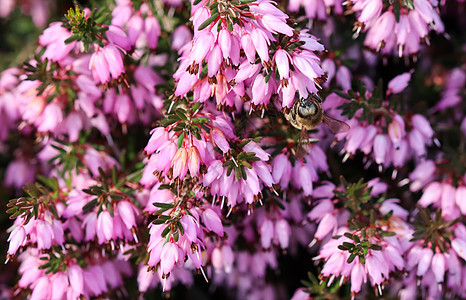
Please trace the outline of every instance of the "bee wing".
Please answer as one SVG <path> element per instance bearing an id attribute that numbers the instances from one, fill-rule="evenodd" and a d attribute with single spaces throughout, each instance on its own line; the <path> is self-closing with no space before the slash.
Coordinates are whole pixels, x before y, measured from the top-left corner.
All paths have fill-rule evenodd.
<path id="1" fill-rule="evenodd" d="M 303 128 L 301 131 L 297 149 L 296 157 L 300 160 L 301 159 L 310 151 L 311 147 L 309 139 L 309 135 L 306 129 Z"/>
<path id="2" fill-rule="evenodd" d="M 333 133 L 339 133 L 346 132 L 350 130 L 350 126 L 346 123 L 342 121 L 335 119 L 325 114 L 323 116 L 323 122 L 327 124 L 330 129 Z"/>

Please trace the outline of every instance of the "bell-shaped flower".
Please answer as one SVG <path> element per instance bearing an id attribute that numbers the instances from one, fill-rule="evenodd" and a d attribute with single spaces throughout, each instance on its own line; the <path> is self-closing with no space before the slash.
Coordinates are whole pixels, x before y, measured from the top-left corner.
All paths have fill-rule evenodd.
<path id="1" fill-rule="evenodd" d="M 208 230 L 212 231 L 221 237 L 224 235 L 224 230 L 223 225 L 219 217 L 215 211 L 209 208 L 208 208 L 203 211 L 202 215 L 202 219 L 205 225 Z"/>
<path id="2" fill-rule="evenodd" d="M 180 259 L 179 254 L 178 248 L 175 243 L 171 242 L 169 242 L 164 245 L 163 246 L 162 250 L 161 255 L 162 258 L 160 263 L 161 271 L 164 274 L 169 274 L 173 269 L 175 265 L 178 261 Z"/>
<path id="3" fill-rule="evenodd" d="M 187 172 L 187 162 L 188 154 L 185 147 L 180 147 L 177 151 L 171 163 L 171 164 L 173 168 L 173 178 L 180 177 L 180 179 L 183 179 Z"/>

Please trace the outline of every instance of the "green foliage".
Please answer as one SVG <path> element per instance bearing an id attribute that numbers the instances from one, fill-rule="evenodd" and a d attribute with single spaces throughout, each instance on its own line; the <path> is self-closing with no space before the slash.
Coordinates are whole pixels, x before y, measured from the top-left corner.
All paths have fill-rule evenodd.
<path id="1" fill-rule="evenodd" d="M 392 122 L 392 120 L 388 104 L 384 103 L 383 88 L 382 82 L 380 79 L 377 85 L 367 99 L 366 87 L 362 82 L 357 81 L 355 90 L 350 90 L 346 93 L 339 91 L 334 91 L 336 94 L 345 99 L 349 100 L 349 102 L 345 103 L 338 107 L 338 108 L 342 110 L 342 115 L 346 115 L 351 120 L 359 110 L 362 110 L 362 114 L 358 119 L 359 122 L 366 120 L 370 125 L 378 121 L 383 118 L 385 118 L 386 125 Z"/>
<path id="2" fill-rule="evenodd" d="M 81 253 L 76 252 L 71 249 L 69 249 L 64 253 L 61 248 L 57 247 L 53 247 L 52 251 L 48 252 L 45 256 L 40 257 L 40 261 L 41 260 L 45 262 L 38 268 L 45 270 L 46 275 L 51 273 L 54 274 L 58 272 L 65 272 L 68 268 L 68 264 L 70 260 L 76 261 L 74 262 L 82 268 L 85 268 L 87 265 Z"/>
<path id="3" fill-rule="evenodd" d="M 80 10 L 79 6 L 76 6 L 74 10 L 71 7 L 65 16 L 68 21 L 67 27 L 68 26 L 73 35 L 64 42 L 68 44 L 75 41 L 82 41 L 85 51 L 88 51 L 90 46 L 97 43 L 100 47 L 104 47 L 103 41 L 105 32 L 109 29 L 106 25 L 110 24 L 111 17 L 108 8 L 101 9 L 92 11 L 89 17 L 85 17 L 85 12 Z"/>
<path id="4" fill-rule="evenodd" d="M 308 272 L 308 281 L 302 280 L 301 282 L 305 287 L 305 292 L 310 294 L 310 298 L 318 300 L 342 299 L 344 299 L 339 296 L 339 292 L 342 288 L 338 282 L 329 282 L 330 279 L 320 280 L 313 275 L 312 272 Z"/>
<path id="5" fill-rule="evenodd" d="M 448 253 L 448 251 L 451 247 L 451 238 L 453 235 L 453 231 L 449 228 L 458 223 L 461 219 L 455 219 L 451 221 L 447 222 L 442 218 L 442 212 L 440 209 L 435 212 L 435 217 L 432 218 L 428 209 L 422 207 L 418 207 L 418 213 L 413 224 L 415 231 L 413 235 L 412 241 L 423 240 L 423 247 L 431 247 L 434 252 L 436 252 L 437 248 L 444 253 Z"/>
<path id="6" fill-rule="evenodd" d="M 33 218 L 37 219 L 39 215 L 43 213 L 44 210 L 50 211 L 57 220 L 59 218 L 55 207 L 56 203 L 60 201 L 60 192 L 57 180 L 56 178 L 47 178 L 40 176 L 39 179 L 42 183 L 29 184 L 24 187 L 24 191 L 26 196 L 10 200 L 7 206 L 9 208 L 6 213 L 11 214 L 10 219 L 14 219 L 18 217 L 22 217 L 25 218 L 24 224 L 26 224 Z"/>
<path id="7" fill-rule="evenodd" d="M 348 264 L 352 263 L 357 256 L 360 263 L 364 265 L 365 263 L 365 257 L 367 254 L 369 249 L 373 250 L 378 251 L 382 250 L 382 247 L 376 244 L 370 243 L 367 238 L 367 234 L 360 234 L 364 237 L 362 241 L 358 236 L 359 235 L 349 233 L 345 233 L 344 236 L 354 241 L 353 243 L 349 242 L 343 242 L 341 246 L 340 244 L 337 248 L 343 251 L 349 251 L 350 255 L 347 260 Z"/>
<path id="8" fill-rule="evenodd" d="M 83 190 L 83 192 L 96 197 L 83 206 L 83 214 L 86 214 L 92 211 L 98 206 L 97 215 L 105 209 L 109 212 L 112 217 L 114 216 L 113 208 L 114 204 L 121 200 L 131 200 L 130 194 L 131 196 L 134 192 L 134 189 L 123 189 L 124 185 L 128 183 L 128 177 L 118 178 L 117 171 L 115 165 L 111 177 L 104 173 L 103 169 L 99 167 L 99 173 L 100 175 L 99 180 L 101 184 L 100 186 L 95 185 Z"/>

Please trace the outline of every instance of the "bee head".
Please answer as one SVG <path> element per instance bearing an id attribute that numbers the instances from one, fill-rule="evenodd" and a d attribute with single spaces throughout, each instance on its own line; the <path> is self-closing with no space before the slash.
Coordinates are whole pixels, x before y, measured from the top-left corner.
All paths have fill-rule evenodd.
<path id="1" fill-rule="evenodd" d="M 310 117 L 315 116 L 319 113 L 319 108 L 313 100 L 312 102 L 310 97 L 305 99 L 299 99 L 300 103 L 298 110 L 298 115 L 302 118 Z"/>

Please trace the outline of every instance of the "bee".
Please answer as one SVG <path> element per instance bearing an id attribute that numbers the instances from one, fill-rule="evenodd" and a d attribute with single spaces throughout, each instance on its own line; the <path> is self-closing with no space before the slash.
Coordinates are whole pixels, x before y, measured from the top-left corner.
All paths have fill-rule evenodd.
<path id="1" fill-rule="evenodd" d="M 300 130 L 301 130 L 301 134 L 299 144 L 305 146 L 308 144 L 308 137 L 307 130 L 313 129 L 323 122 L 326 124 L 333 133 L 347 132 L 351 127 L 346 123 L 333 118 L 325 114 L 321 106 L 322 100 L 317 94 L 312 93 L 308 98 L 302 98 L 295 102 L 289 112 L 285 113 L 285 117 L 291 125 Z"/>

